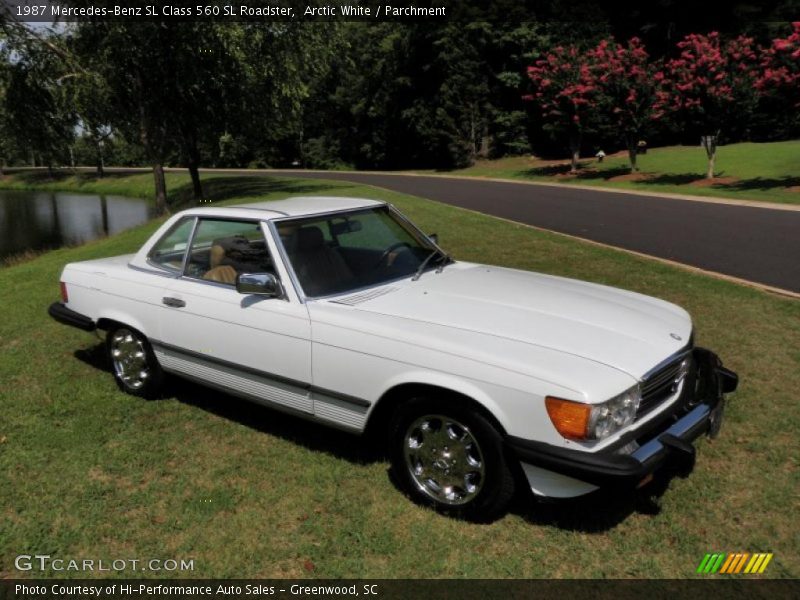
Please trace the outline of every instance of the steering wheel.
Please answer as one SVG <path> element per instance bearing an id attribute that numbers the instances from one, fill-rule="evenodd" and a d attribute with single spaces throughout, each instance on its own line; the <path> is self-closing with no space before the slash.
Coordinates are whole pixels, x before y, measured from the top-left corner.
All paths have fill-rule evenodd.
<path id="1" fill-rule="evenodd" d="M 384 261 L 388 257 L 390 253 L 399 248 L 404 246 L 410 249 L 411 245 L 407 242 L 401 241 L 392 244 L 384 250 L 379 259 L 375 262 L 374 269 L 381 265 Z"/>

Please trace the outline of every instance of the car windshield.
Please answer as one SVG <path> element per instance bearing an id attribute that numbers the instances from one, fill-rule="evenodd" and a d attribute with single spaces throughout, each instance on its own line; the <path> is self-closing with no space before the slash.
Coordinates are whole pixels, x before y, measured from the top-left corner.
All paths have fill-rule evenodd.
<path id="1" fill-rule="evenodd" d="M 436 249 L 431 241 L 407 224 L 386 206 L 342 213 L 279 221 L 277 227 L 280 238 L 293 269 L 306 296 L 317 297 L 341 293 L 415 275 L 423 263 Z M 424 265 L 428 269 L 437 267 L 450 259 L 438 253 Z"/>

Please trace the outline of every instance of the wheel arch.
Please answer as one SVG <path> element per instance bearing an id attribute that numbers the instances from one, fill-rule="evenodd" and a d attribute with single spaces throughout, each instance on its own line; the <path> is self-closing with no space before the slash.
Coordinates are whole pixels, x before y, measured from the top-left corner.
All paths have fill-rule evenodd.
<path id="1" fill-rule="evenodd" d="M 108 312 L 101 315 L 97 320 L 96 327 L 100 330 L 107 332 L 116 327 L 121 326 L 133 328 L 150 340 L 150 335 L 142 323 L 137 319 L 130 317 L 130 315 L 121 314 L 114 312 Z"/>
<path id="2" fill-rule="evenodd" d="M 375 404 L 368 417 L 364 432 L 368 436 L 373 439 L 378 439 L 387 432 L 391 419 L 395 412 L 404 402 L 420 396 L 429 396 L 453 398 L 463 402 L 489 421 L 504 438 L 506 434 L 506 429 L 497 413 L 496 405 L 485 392 L 476 387 L 468 385 L 458 385 L 453 382 L 436 382 L 420 377 L 401 382 L 397 382 L 386 390 Z"/>

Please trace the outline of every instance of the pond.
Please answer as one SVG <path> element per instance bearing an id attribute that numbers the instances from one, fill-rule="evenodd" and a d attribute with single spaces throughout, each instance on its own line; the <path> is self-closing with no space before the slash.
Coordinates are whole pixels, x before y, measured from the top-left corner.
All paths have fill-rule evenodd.
<path id="1" fill-rule="evenodd" d="M 0 261 L 7 257 L 29 251 L 38 251 L 52 249 L 67 245 L 74 245 L 115 233 L 147 221 L 152 215 L 152 210 L 147 200 L 110 195 L 79 194 L 67 192 L 40 192 L 0 190 Z"/>

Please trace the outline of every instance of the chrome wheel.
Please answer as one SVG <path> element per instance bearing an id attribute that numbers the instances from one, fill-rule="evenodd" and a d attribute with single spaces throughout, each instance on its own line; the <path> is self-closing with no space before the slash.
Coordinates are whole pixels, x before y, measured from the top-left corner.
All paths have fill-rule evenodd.
<path id="1" fill-rule="evenodd" d="M 422 492 L 431 498 L 443 504 L 455 506 L 466 504 L 476 497 L 484 483 L 484 459 L 478 443 L 468 427 L 454 419 L 443 415 L 426 415 L 412 422 L 406 432 L 404 439 L 404 452 L 406 465 L 413 481 Z"/>
<path id="2" fill-rule="evenodd" d="M 110 341 L 110 354 L 115 373 L 124 386 L 132 390 L 138 390 L 146 384 L 150 375 L 150 368 L 148 364 L 146 351 L 143 341 L 128 329 L 121 328 L 115 331 Z"/>

